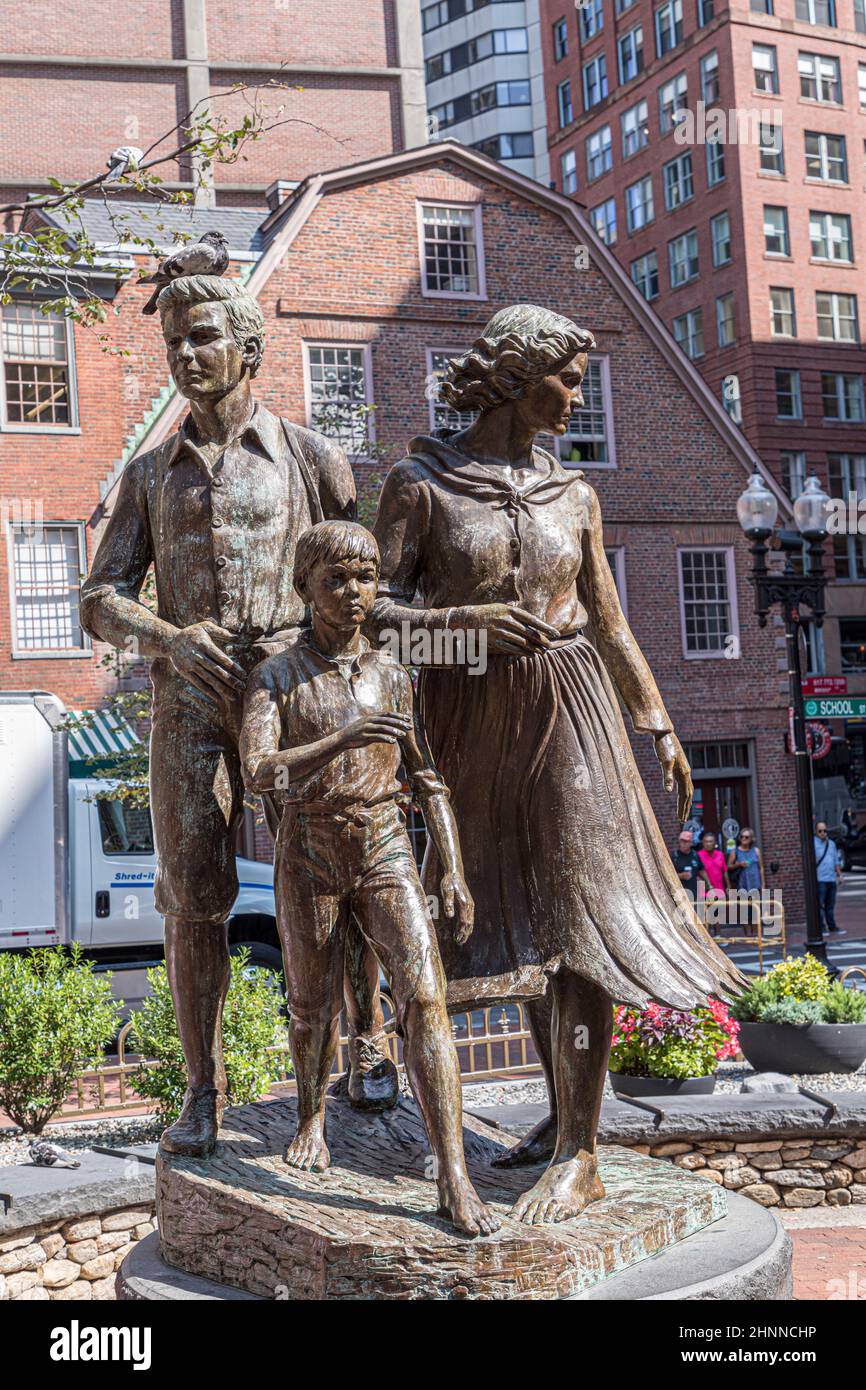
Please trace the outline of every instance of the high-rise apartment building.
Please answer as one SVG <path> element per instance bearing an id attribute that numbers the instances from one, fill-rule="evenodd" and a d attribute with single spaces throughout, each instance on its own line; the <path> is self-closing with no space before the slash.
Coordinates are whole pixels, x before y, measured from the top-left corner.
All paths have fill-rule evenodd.
<path id="1" fill-rule="evenodd" d="M 568 0 L 541 0 L 552 180 L 586 207 L 593 224 L 776 477 L 796 497 L 807 474 L 815 473 L 831 496 L 866 500 L 866 280 L 866 11 L 863 0 L 594 0 L 577 7 Z M 834 536 L 828 623 L 810 636 L 810 668 L 849 676 L 849 691 L 866 693 L 866 535 L 848 533 Z M 848 785 L 861 781 L 866 799 L 866 729 L 862 720 L 833 728 L 846 735 L 854 767 Z M 699 475 L 671 478 L 671 487 L 692 489 L 697 504 L 707 481 Z"/>
<path id="2" fill-rule="evenodd" d="M 456 139 L 483 152 L 524 174 L 546 184 L 549 178 L 540 0 L 420 0 L 430 138 Z"/>

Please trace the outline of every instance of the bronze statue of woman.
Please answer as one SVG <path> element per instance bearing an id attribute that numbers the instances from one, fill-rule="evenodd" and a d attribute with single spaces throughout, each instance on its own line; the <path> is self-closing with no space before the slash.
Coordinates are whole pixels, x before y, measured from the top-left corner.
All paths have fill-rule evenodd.
<path id="1" fill-rule="evenodd" d="M 700 925 L 677 876 L 636 767 L 617 699 L 617 691 L 637 731 L 652 737 L 667 791 L 677 788 L 681 820 L 688 814 L 692 788 L 689 767 L 646 661 L 625 619 L 605 552 L 598 499 L 580 472 L 567 469 L 535 442 L 537 434 L 565 434 L 594 343 L 592 334 L 546 309 L 523 304 L 496 313 L 467 354 L 452 361 L 441 395 L 456 411 L 479 412 L 467 429 L 416 438 L 384 484 L 375 529 L 382 554 L 382 584 L 375 614 L 379 628 L 485 633 L 487 671 L 463 663 L 422 669 L 419 693 L 422 717 L 437 766 L 451 790 L 476 917 L 474 935 L 460 947 L 442 933 L 442 961 L 457 996 L 467 1001 L 517 997 L 528 970 L 549 981 L 546 994 L 526 1006 L 551 1098 L 551 1115 L 514 1153 L 513 1162 L 551 1161 L 545 1172 L 516 1205 L 515 1215 L 534 1224 L 569 1219 L 604 1192 L 596 1167 L 596 1132 L 612 1029 L 612 1001 L 641 1006 L 652 999 L 684 1010 L 740 990 L 739 974 Z M 426 864 L 427 881 L 434 883 L 436 865 Z"/>

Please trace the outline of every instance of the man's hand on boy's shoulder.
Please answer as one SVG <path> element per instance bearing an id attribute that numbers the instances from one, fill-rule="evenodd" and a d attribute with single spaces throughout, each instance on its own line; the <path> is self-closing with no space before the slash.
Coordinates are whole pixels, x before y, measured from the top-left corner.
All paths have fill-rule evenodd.
<path id="1" fill-rule="evenodd" d="M 474 902 L 464 878 L 458 873 L 445 873 L 440 882 L 440 890 L 444 912 L 447 918 L 458 918 L 454 936 L 458 944 L 464 944 L 472 933 L 474 922 Z"/>

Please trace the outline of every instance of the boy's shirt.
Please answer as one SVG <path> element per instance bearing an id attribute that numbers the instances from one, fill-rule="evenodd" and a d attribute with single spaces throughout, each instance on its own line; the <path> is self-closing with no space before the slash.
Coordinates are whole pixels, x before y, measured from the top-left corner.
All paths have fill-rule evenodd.
<path id="1" fill-rule="evenodd" d="M 413 713 L 413 690 L 408 672 L 388 654 L 372 649 L 366 638 L 354 660 L 337 660 L 319 651 L 306 633 L 294 645 L 260 663 L 251 675 L 245 698 L 242 743 L 245 771 L 253 760 L 280 750 L 307 745 L 344 727 L 367 713 Z M 320 808 L 342 812 L 391 800 L 403 789 L 397 775 L 402 760 L 417 801 L 448 790 L 437 773 L 422 730 L 415 724 L 400 743 L 377 743 L 341 751 L 318 771 L 273 793 L 281 806 L 319 804 Z"/>

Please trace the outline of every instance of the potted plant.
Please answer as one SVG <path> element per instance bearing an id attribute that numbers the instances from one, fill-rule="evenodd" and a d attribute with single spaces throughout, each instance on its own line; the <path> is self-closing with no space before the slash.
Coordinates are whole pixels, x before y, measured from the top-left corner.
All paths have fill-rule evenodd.
<path id="1" fill-rule="evenodd" d="M 788 1074 L 854 1073 L 866 1058 L 866 994 L 832 980 L 826 967 L 811 954 L 799 958 L 789 957 L 775 965 L 766 976 L 755 979 L 745 994 L 736 999 L 732 1010 L 740 1025 L 740 1044 L 744 1057 L 756 1071 L 775 1071 Z"/>
<path id="2" fill-rule="evenodd" d="M 738 1053 L 738 1026 L 723 1003 L 710 999 L 708 1007 L 689 1011 L 681 1011 L 653 1003 L 641 1011 L 621 1006 L 616 1008 L 609 1067 L 610 1080 L 615 1092 L 630 1095 L 708 1094 L 714 1090 L 716 1064 Z"/>

